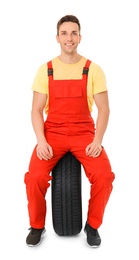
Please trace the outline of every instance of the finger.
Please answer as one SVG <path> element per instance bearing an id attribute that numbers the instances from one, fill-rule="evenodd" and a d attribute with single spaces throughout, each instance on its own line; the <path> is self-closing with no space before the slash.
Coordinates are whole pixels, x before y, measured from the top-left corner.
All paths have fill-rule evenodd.
<path id="1" fill-rule="evenodd" d="M 37 152 L 37 157 L 41 160 L 42 160 L 42 156 L 40 156 Z"/>
<path id="2" fill-rule="evenodd" d="M 37 151 L 37 155 L 40 160 L 41 160 L 43 159 L 48 160 L 47 156 L 43 153 L 45 152 L 39 151 Z"/>
<path id="3" fill-rule="evenodd" d="M 97 157 L 101 154 L 101 150 L 97 151 L 93 154 L 93 157 Z"/>
<path id="4" fill-rule="evenodd" d="M 52 158 L 53 155 L 53 151 L 51 145 L 49 148 L 49 153 Z"/>
<path id="5" fill-rule="evenodd" d="M 91 155 L 92 151 L 93 150 L 89 148 L 91 147 L 87 147 L 86 150 L 86 155 L 89 155 L 87 156 Z"/>

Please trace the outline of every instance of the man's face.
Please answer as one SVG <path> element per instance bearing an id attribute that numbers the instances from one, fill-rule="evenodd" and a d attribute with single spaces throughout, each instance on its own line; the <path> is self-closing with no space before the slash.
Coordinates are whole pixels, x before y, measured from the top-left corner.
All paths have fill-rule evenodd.
<path id="1" fill-rule="evenodd" d="M 62 52 L 69 53 L 74 53 L 76 51 L 77 47 L 80 42 L 81 38 L 79 30 L 78 24 L 71 22 L 65 22 L 60 26 L 59 30 L 59 34 L 60 35 L 56 36 L 57 41 L 60 45 L 61 49 Z"/>

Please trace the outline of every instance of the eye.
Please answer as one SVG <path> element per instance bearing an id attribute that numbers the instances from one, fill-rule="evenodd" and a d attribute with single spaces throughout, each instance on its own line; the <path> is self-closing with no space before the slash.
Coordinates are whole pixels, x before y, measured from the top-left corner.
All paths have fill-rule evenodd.
<path id="1" fill-rule="evenodd" d="M 75 32 L 72 32 L 73 35 L 77 35 L 77 32 L 73 31 Z"/>
<path id="2" fill-rule="evenodd" d="M 62 34 L 60 35 L 66 35 L 66 32 L 64 31 L 60 33 Z"/>

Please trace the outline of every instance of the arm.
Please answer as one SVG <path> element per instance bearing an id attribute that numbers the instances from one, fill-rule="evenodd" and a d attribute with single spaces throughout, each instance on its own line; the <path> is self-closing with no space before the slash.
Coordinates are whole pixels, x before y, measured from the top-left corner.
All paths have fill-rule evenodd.
<path id="1" fill-rule="evenodd" d="M 47 95 L 39 93 L 34 91 L 33 94 L 32 108 L 31 115 L 32 123 L 33 127 L 37 140 L 37 150 L 36 148 L 37 155 L 39 159 L 44 159 L 48 160 L 48 159 L 52 158 L 53 154 L 51 146 L 47 143 L 44 133 L 44 118 L 43 113 L 47 98 Z"/>
<path id="2" fill-rule="evenodd" d="M 98 110 L 98 113 L 96 123 L 96 131 L 95 136 L 93 142 L 86 147 L 86 154 L 89 156 L 96 157 L 100 155 L 102 148 L 101 144 L 102 144 L 103 137 L 105 133 L 108 123 L 110 110 L 109 108 L 109 104 L 108 95 L 107 91 L 99 93 L 95 95 L 94 94 L 94 99 L 96 106 Z"/>

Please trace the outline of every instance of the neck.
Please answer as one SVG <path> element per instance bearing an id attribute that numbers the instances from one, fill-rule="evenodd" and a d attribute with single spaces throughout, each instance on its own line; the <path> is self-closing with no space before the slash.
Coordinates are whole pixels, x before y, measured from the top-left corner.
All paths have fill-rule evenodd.
<path id="1" fill-rule="evenodd" d="M 77 53 L 73 55 L 68 55 L 70 54 L 65 55 L 65 52 L 63 56 L 61 53 L 61 55 L 57 57 L 63 62 L 68 64 L 72 64 L 76 63 L 80 60 L 82 56 Z"/>

